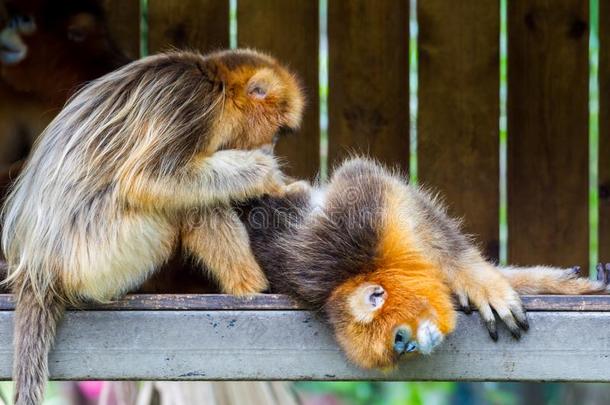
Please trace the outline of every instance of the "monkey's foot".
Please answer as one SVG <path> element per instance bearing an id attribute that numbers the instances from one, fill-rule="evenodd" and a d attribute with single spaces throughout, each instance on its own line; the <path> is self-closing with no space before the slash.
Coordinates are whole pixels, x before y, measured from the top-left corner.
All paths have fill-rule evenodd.
<path id="1" fill-rule="evenodd" d="M 610 263 L 606 263 L 604 264 L 600 263 L 596 266 L 597 274 L 597 281 L 601 282 L 606 288 L 610 282 Z"/>
<path id="2" fill-rule="evenodd" d="M 254 274 L 252 273 L 248 274 L 244 272 L 240 272 L 237 276 L 229 277 L 223 280 L 222 286 L 221 286 L 223 293 L 241 296 L 254 294 L 263 292 L 269 288 L 269 282 L 263 274 Z"/>
<path id="3" fill-rule="evenodd" d="M 597 266 L 597 273 L 596 280 L 592 280 L 588 278 L 580 276 L 580 267 L 576 266 L 571 268 L 558 270 L 550 269 L 546 271 L 550 278 L 556 271 L 559 275 L 554 279 L 547 280 L 545 285 L 554 287 L 548 291 L 542 291 L 548 293 L 571 295 L 588 294 L 603 293 L 608 291 L 608 286 L 610 279 L 610 264 L 605 264 L 599 263 Z"/>

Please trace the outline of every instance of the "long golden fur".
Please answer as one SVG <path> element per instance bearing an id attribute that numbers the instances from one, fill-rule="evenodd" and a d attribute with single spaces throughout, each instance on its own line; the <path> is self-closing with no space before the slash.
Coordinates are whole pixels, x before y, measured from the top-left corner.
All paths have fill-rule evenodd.
<path id="1" fill-rule="evenodd" d="M 267 281 L 251 252 L 247 235 L 239 219 L 225 212 L 231 212 L 230 202 L 281 191 L 284 183 L 273 155 L 258 149 L 272 143 L 274 137 L 285 128 L 296 128 L 300 123 L 304 103 L 296 79 L 272 58 L 247 50 L 217 52 L 206 56 L 190 52 L 172 52 L 139 60 L 92 82 L 75 95 L 43 133 L 32 155 L 7 199 L 3 215 L 2 245 L 8 261 L 8 279 L 17 297 L 15 353 L 16 404 L 39 404 L 47 371 L 46 356 L 55 325 L 66 301 L 77 305 L 84 300 L 107 301 L 137 286 L 170 257 L 179 245 L 208 268 L 225 292 L 237 294 L 260 292 L 267 287 Z M 199 218 L 196 228 L 190 222 L 194 211 Z"/>

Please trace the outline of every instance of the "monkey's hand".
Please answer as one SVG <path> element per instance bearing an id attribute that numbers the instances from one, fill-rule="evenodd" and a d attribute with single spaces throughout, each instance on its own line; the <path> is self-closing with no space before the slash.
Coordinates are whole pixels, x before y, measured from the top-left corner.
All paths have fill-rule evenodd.
<path id="1" fill-rule="evenodd" d="M 529 326 L 526 315 L 519 296 L 505 277 L 491 265 L 485 264 L 472 269 L 464 269 L 449 280 L 449 285 L 457 297 L 460 305 L 468 315 L 471 311 L 470 307 L 471 303 L 477 308 L 493 340 L 497 340 L 498 336 L 494 311 L 498 314 L 515 338 L 519 339 L 522 331 L 528 330 Z"/>
<path id="2" fill-rule="evenodd" d="M 257 150 L 252 152 L 256 161 L 257 171 L 261 177 L 261 187 L 260 194 L 266 194 L 274 196 L 283 196 L 286 191 L 286 187 L 287 177 L 283 174 L 275 157 L 270 153 L 264 150 Z"/>
<path id="3" fill-rule="evenodd" d="M 297 181 L 293 181 L 285 186 L 285 194 L 310 194 L 313 189 L 311 185 L 308 181 L 304 180 Z"/>

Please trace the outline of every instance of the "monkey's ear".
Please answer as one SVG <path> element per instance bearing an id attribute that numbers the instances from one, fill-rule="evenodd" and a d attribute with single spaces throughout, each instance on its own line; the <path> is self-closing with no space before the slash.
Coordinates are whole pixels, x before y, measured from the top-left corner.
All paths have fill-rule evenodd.
<path id="1" fill-rule="evenodd" d="M 249 80 L 246 86 L 246 91 L 248 96 L 256 100 L 265 100 L 280 83 L 275 73 L 270 69 L 266 68 L 262 68 L 255 73 Z"/>
<path id="2" fill-rule="evenodd" d="M 249 96 L 255 99 L 257 99 L 261 100 L 266 98 L 268 89 L 267 91 L 267 87 L 258 83 L 248 87 L 247 91 Z"/>
<path id="3" fill-rule="evenodd" d="M 96 18 L 93 14 L 84 12 L 73 15 L 70 19 L 67 28 L 67 35 L 69 40 L 77 43 L 81 43 L 88 39 L 98 28 L 98 22 Z"/>
<path id="4" fill-rule="evenodd" d="M 375 312 L 382 308 L 387 297 L 387 294 L 383 287 L 377 284 L 363 283 L 356 288 L 349 297 L 349 307 L 352 314 L 356 320 L 363 323 L 367 323 L 373 320 Z"/>

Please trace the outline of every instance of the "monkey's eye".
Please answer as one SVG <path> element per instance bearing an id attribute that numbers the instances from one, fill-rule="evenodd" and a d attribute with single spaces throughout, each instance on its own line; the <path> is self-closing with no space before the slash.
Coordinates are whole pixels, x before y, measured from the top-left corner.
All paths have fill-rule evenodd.
<path id="1" fill-rule="evenodd" d="M 20 15 L 13 18 L 11 22 L 13 24 L 13 28 L 17 28 L 21 33 L 25 34 L 29 34 L 33 33 L 36 29 L 36 25 L 33 17 L 26 15 Z"/>
<path id="2" fill-rule="evenodd" d="M 415 351 L 417 348 L 417 343 L 411 340 L 411 333 L 409 327 L 399 327 L 396 331 L 394 337 L 394 343 L 393 347 L 395 352 L 398 354 L 409 353 Z"/>

